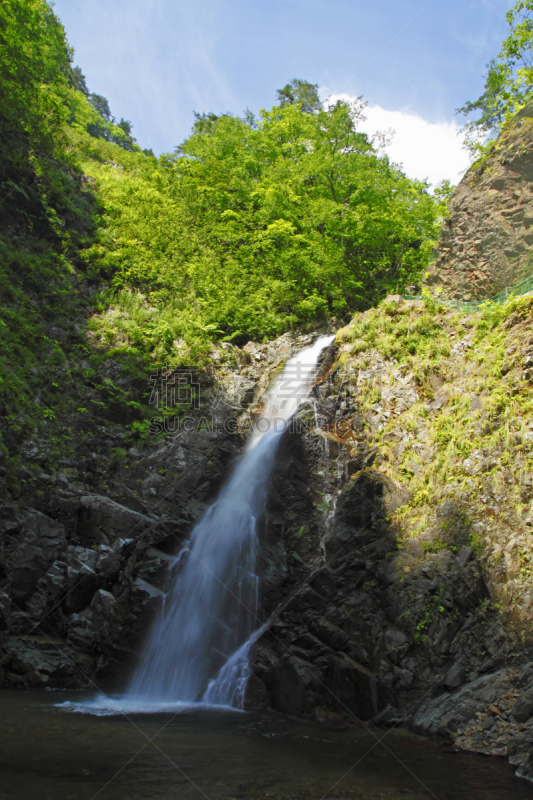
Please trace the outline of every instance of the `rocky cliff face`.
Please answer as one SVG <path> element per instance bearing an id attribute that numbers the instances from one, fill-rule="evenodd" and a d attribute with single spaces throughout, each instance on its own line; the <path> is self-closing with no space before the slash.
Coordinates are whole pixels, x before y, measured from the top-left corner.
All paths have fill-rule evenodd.
<path id="1" fill-rule="evenodd" d="M 533 596 L 531 553 L 533 440 L 531 402 L 533 304 L 529 298 L 477 315 L 456 314 L 429 301 L 403 302 L 397 298 L 356 317 L 324 355 L 312 399 L 299 410 L 298 428 L 285 437 L 261 529 L 262 617 L 271 621 L 256 649 L 248 702 L 342 727 L 360 720 L 385 725 L 402 725 L 452 740 L 455 747 L 508 756 L 521 775 L 533 777 L 530 754 L 533 725 L 531 604 Z M 211 355 L 217 370 L 192 376 L 201 396 L 165 433 L 163 420 L 135 444 L 121 422 L 90 418 L 82 431 L 73 429 L 71 455 L 54 464 L 45 441 L 33 439 L 11 444 L 19 460 L 2 468 L 1 674 L 4 686 L 98 686 L 107 678 L 124 680 L 161 601 L 171 557 L 219 488 L 224 476 L 244 445 L 247 424 L 260 407 L 266 388 L 285 359 L 313 338 L 286 336 L 270 344 L 225 345 Z M 118 366 L 111 361 L 102 368 L 119 383 Z"/>
<path id="2" fill-rule="evenodd" d="M 470 168 L 455 190 L 450 200 L 448 217 L 443 225 L 436 263 L 430 270 L 427 280 L 429 285 L 442 284 L 446 295 L 456 299 L 467 300 L 487 298 L 523 280 L 533 272 L 531 253 L 533 238 L 533 103 L 519 112 L 495 143 L 489 155 Z"/>
<path id="3" fill-rule="evenodd" d="M 166 371 L 142 391 L 151 390 L 155 406 L 153 427 L 132 435 L 125 410 L 115 398 L 112 403 L 94 386 L 120 386 L 122 392 L 132 390 L 132 374 L 111 358 L 105 360 L 92 385 L 83 387 L 85 406 L 96 405 L 100 413 L 81 408 L 78 415 L 65 418 L 62 457 L 57 456 L 58 442 L 41 434 L 21 440 L 19 431 L 0 415 L 0 425 L 7 448 L 0 450 L 0 681 L 7 686 L 94 686 L 104 678 L 123 680 L 160 605 L 173 555 L 217 492 L 231 464 L 244 446 L 247 419 L 236 420 L 264 390 L 270 376 L 292 352 L 310 342 L 310 337 L 287 336 L 267 345 L 248 345 L 241 349 L 226 345 L 212 352 L 213 369 L 199 373 Z M 180 392 L 181 410 L 172 417 L 158 412 L 171 394 Z"/>
<path id="4" fill-rule="evenodd" d="M 531 602 L 533 595 L 530 470 L 533 453 L 529 359 L 532 302 L 528 298 L 492 316 L 458 315 L 432 304 L 391 302 L 355 318 L 351 326 L 339 332 L 315 391 L 314 408 L 301 412 L 307 431 L 289 442 L 272 497 L 264 542 L 277 542 L 269 569 L 273 590 L 265 593 L 265 616 L 284 598 L 274 623 L 259 642 L 250 698 L 291 714 L 306 715 L 340 725 L 371 719 L 449 738 L 457 747 L 510 757 L 521 775 L 532 777 L 530 758 L 533 710 L 529 700 L 533 684 Z"/>

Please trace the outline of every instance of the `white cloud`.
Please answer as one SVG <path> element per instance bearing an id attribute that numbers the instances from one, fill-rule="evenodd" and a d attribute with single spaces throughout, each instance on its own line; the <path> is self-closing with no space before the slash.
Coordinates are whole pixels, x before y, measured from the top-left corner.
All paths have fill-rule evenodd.
<path id="1" fill-rule="evenodd" d="M 392 161 L 400 165 L 409 177 L 423 180 L 427 178 L 432 186 L 447 178 L 453 184 L 458 183 L 469 164 L 469 156 L 462 146 L 463 141 L 460 132 L 460 127 L 455 120 L 430 123 L 419 116 L 408 112 L 386 110 L 378 106 L 369 105 L 364 110 L 366 120 L 357 126 L 370 136 L 379 131 L 384 132 L 391 129 L 395 131 L 391 143 L 385 147 L 385 151 Z M 339 99 L 350 101 L 357 99 L 344 94 L 331 96 L 327 102 L 335 101 Z"/>

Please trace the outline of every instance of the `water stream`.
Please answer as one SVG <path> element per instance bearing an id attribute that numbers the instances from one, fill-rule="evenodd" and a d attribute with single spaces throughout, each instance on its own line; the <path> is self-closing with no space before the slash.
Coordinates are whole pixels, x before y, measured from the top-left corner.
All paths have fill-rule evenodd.
<path id="1" fill-rule="evenodd" d="M 264 410 L 244 453 L 215 502 L 209 507 L 184 548 L 178 555 L 163 610 L 148 639 L 141 663 L 124 698 L 133 705 L 200 702 L 205 704 L 243 708 L 245 685 L 250 672 L 249 662 L 250 650 L 260 627 L 258 615 L 259 580 L 256 570 L 258 545 L 257 524 L 264 510 L 269 480 L 281 438 L 295 412 L 310 391 L 320 352 L 333 340 L 332 336 L 319 338 L 314 345 L 303 350 L 288 362 L 269 393 Z"/>

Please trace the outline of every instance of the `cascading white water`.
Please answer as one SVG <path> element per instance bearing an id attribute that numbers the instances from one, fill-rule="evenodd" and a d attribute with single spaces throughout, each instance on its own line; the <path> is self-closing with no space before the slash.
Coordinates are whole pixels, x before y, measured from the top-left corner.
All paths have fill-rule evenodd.
<path id="1" fill-rule="evenodd" d="M 252 436 L 244 453 L 218 498 L 208 509 L 193 531 L 187 544 L 178 555 L 170 573 L 174 575 L 162 612 L 149 637 L 142 660 L 126 695 L 134 703 L 161 705 L 170 702 L 198 702 L 242 708 L 246 683 L 250 670 L 249 661 L 250 651 L 261 630 L 258 618 L 258 577 L 256 573 L 257 539 L 257 523 L 264 510 L 267 488 L 279 443 L 290 419 L 310 391 L 319 354 L 335 337 L 320 338 L 289 361 L 270 392 L 259 428 Z"/>

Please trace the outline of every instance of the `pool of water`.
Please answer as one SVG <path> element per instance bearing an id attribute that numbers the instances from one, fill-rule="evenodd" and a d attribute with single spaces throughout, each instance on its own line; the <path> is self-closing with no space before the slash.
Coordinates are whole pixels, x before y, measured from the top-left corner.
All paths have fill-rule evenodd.
<path id="1" fill-rule="evenodd" d="M 502 760 L 449 752 L 445 746 L 399 730 L 389 731 L 354 728 L 336 732 L 314 724 L 270 714 L 248 714 L 202 708 L 179 708 L 169 713 L 77 714 L 75 709 L 91 699 L 69 692 L 5 691 L 0 691 L 0 797 L 4 800 L 183 800 L 236 800 L 241 798 L 279 800 L 309 800 L 351 798 L 362 800 L 427 800 L 524 800 L 533 798 L 533 786 L 517 779 Z"/>

